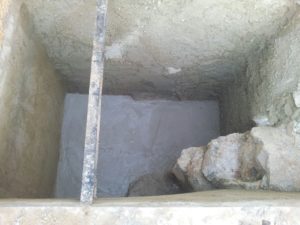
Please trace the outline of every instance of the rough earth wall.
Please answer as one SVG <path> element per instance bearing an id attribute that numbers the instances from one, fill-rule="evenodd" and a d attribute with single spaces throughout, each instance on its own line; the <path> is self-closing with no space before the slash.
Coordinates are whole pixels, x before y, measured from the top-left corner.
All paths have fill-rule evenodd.
<path id="1" fill-rule="evenodd" d="M 299 99 L 300 91 L 297 92 L 300 75 L 300 43 L 300 25 L 299 21 L 300 17 L 298 12 L 287 27 L 273 40 L 267 43 L 262 43 L 261 47 L 253 50 L 252 54 L 249 54 L 246 71 L 235 78 L 233 84 L 224 89 L 221 100 L 222 104 L 222 132 L 226 134 L 237 131 L 242 132 L 247 130 L 255 124 L 254 121 L 259 125 L 278 125 L 292 121 L 300 121 L 300 109 L 296 107 L 296 101 Z"/>
<path id="2" fill-rule="evenodd" d="M 59 149 L 61 118 L 63 110 L 64 89 L 54 70 L 50 64 L 47 56 L 43 48 L 35 37 L 33 27 L 25 5 L 20 5 L 18 1 L 14 1 L 9 13 L 6 17 L 5 26 L 0 27 L 0 34 L 3 30 L 3 41 L 1 42 L 0 61 L 0 175 L 1 179 L 0 184 L 0 197 L 50 197 L 53 191 L 56 174 Z M 7 1 L 1 1 L 1 14 L 3 5 Z"/>
<path id="3" fill-rule="evenodd" d="M 244 56 L 251 49 L 278 32 L 295 11 L 295 0 L 114 0 L 108 2 L 108 10 L 105 60 L 104 93 L 118 95 L 152 95 L 177 99 L 201 100 L 214 98 L 218 93 L 219 85 L 233 79 L 233 74 L 240 73 L 244 66 L 245 61 Z M 79 91 L 85 94 L 88 90 L 94 26 L 96 11 L 96 0 L 26 0 L 29 10 L 34 16 L 34 22 L 37 32 L 41 38 L 55 67 L 66 80 L 70 91 Z"/>

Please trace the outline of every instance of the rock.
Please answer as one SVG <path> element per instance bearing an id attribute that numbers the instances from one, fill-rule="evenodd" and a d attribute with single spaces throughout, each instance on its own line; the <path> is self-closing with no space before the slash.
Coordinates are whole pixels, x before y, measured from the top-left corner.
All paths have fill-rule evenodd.
<path id="1" fill-rule="evenodd" d="M 254 189 L 252 190 L 262 189 L 278 191 L 300 191 L 300 136 L 294 126 L 298 126 L 295 122 L 282 127 L 255 127 L 249 132 L 242 134 L 231 134 L 227 136 L 220 137 L 210 142 L 206 148 L 190 148 L 183 151 L 172 171 L 180 182 L 191 189 L 197 191 L 212 188 L 211 184 L 217 188 L 231 188 Z M 202 174 L 200 169 L 202 165 Z"/>
<path id="2" fill-rule="evenodd" d="M 300 191 L 300 153 L 299 136 L 291 132 L 284 128 L 264 127 L 256 127 L 251 130 L 251 135 L 255 141 L 256 147 L 257 157 L 257 161 L 259 165 L 265 173 L 262 180 L 261 188 L 270 190 L 281 191 Z"/>
<path id="3" fill-rule="evenodd" d="M 205 177 L 214 185 L 219 188 L 234 188 L 257 189 L 259 188 L 259 181 L 262 176 L 262 171 L 260 167 L 258 167 L 255 158 L 255 145 L 254 145 L 251 137 L 249 137 L 248 133 L 242 134 L 235 133 L 227 136 L 220 137 L 210 142 L 207 147 L 207 150 L 204 157 L 202 165 L 202 171 Z"/>
<path id="4" fill-rule="evenodd" d="M 297 108 L 300 108 L 300 84 L 299 82 L 297 90 L 293 92 L 293 96 L 294 102 Z"/>
<path id="5" fill-rule="evenodd" d="M 207 151 L 204 157 L 202 165 L 202 171 L 205 177 L 215 185 L 219 186 L 223 186 L 224 182 L 230 182 L 234 181 L 238 179 L 240 174 L 239 172 L 240 164 L 239 157 L 239 153 L 243 139 L 243 134 L 239 134 L 235 133 L 236 134 L 231 134 L 227 136 L 223 136 L 213 140 L 208 144 Z"/>
<path id="6" fill-rule="evenodd" d="M 263 115 L 258 115 L 260 116 L 255 116 L 253 119 L 254 123 L 255 121 L 256 126 L 270 126 L 273 124 L 269 121 L 271 120 L 267 117 L 269 116 Z"/>
<path id="7" fill-rule="evenodd" d="M 204 157 L 205 149 L 204 147 L 191 147 L 193 148 L 184 149 L 181 154 L 181 155 L 178 159 L 172 171 L 173 173 L 185 190 L 190 191 L 201 191 L 213 189 L 213 187 L 206 179 L 203 175 L 201 170 L 203 157 Z"/>
<path id="8" fill-rule="evenodd" d="M 182 192 L 179 186 L 176 182 L 175 179 L 172 174 L 167 174 L 163 175 L 157 174 L 147 174 L 140 177 L 129 185 L 127 196 L 151 196 L 166 195 L 182 193 Z"/>

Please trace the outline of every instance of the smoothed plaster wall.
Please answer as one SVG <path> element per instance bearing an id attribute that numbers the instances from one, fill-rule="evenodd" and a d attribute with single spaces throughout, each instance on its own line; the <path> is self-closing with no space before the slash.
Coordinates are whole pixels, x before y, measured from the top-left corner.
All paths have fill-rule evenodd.
<path id="1" fill-rule="evenodd" d="M 151 173 L 157 173 L 161 174 L 172 169 L 183 148 L 206 145 L 210 140 L 219 136 L 219 112 L 218 103 L 214 101 L 180 101 L 150 100 L 136 101 L 127 96 L 103 96 L 100 142 L 100 148 L 98 165 L 98 196 L 108 196 L 117 197 L 126 195 L 129 183 L 143 175 Z M 80 193 L 86 119 L 87 103 L 87 95 L 68 94 L 66 98 L 62 137 L 61 153 L 59 162 L 56 192 L 56 197 L 78 197 Z"/>
<path id="2" fill-rule="evenodd" d="M 0 53 L 0 178 L 0 197 L 51 197 L 54 187 L 59 152 L 60 132 L 63 109 L 64 95 L 64 88 L 55 71 L 49 62 L 46 52 L 36 36 L 31 22 L 31 18 L 25 4 L 20 5 L 20 1 L 14 1 L 9 15 L 4 28 L 4 36 Z"/>
<path id="3" fill-rule="evenodd" d="M 244 74 L 236 77 L 232 85 L 225 87 L 221 96 L 222 122 L 222 133 L 228 133 L 247 130 L 256 123 L 259 125 L 276 125 L 286 124 L 292 121 L 296 122 L 293 127 L 300 130 L 300 126 L 296 123 L 300 122 L 300 55 L 300 15 L 298 12 L 287 27 L 274 39 L 267 42 L 260 48 L 253 49 L 247 60 L 247 68 Z"/>

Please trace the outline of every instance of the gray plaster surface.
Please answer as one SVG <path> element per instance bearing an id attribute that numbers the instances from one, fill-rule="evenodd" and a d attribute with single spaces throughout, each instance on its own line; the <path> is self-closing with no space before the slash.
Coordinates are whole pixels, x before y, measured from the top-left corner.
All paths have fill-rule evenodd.
<path id="1" fill-rule="evenodd" d="M 180 154 L 181 150 L 188 147 L 205 145 L 213 138 L 219 136 L 219 111 L 217 101 L 180 101 L 152 100 L 136 101 L 127 96 L 103 96 L 101 128 L 100 135 L 100 147 L 98 167 L 98 196 L 107 196 L 114 197 L 126 195 L 129 183 L 133 181 L 142 175 L 150 173 L 163 173 L 171 168 Z M 65 101 L 65 110 L 62 134 L 61 150 L 56 187 L 56 197 L 78 197 L 80 193 L 86 117 L 87 95 L 67 94 Z"/>

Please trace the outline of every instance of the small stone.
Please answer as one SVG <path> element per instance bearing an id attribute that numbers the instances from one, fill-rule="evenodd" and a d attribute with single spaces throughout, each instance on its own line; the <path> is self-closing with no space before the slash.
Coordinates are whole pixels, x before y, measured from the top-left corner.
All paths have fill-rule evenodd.
<path id="1" fill-rule="evenodd" d="M 213 189 L 213 187 L 206 179 L 203 175 L 201 170 L 203 157 L 204 157 L 205 149 L 204 147 L 194 147 L 186 149 L 183 150 L 172 171 L 180 183 L 184 188 L 185 189 L 189 191 L 201 191 Z"/>
<path id="2" fill-rule="evenodd" d="M 296 90 L 298 91 L 293 92 L 293 96 L 294 102 L 297 108 L 300 108 L 300 90 Z"/>
<path id="3" fill-rule="evenodd" d="M 271 222 L 266 220 L 262 220 L 262 225 L 271 225 Z"/>
<path id="4" fill-rule="evenodd" d="M 298 134 L 300 134 L 300 122 L 294 121 L 293 126 L 293 131 Z"/>
<path id="5" fill-rule="evenodd" d="M 153 173 L 155 174 L 147 174 L 140 177 L 129 185 L 127 196 L 153 196 L 166 195 L 182 193 L 181 189 L 180 188 L 177 184 L 172 174 L 167 174 L 163 175 Z"/>
<path id="6" fill-rule="evenodd" d="M 269 116 L 261 115 L 259 116 L 255 116 L 253 119 L 254 123 L 255 121 L 256 126 L 268 126 L 272 125 L 268 117 Z"/>

